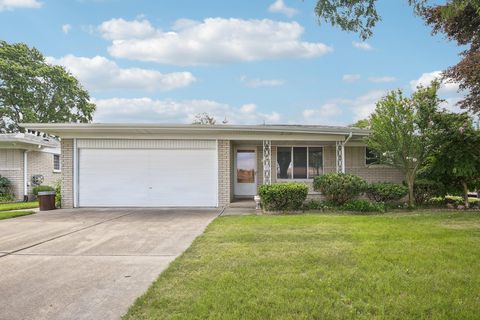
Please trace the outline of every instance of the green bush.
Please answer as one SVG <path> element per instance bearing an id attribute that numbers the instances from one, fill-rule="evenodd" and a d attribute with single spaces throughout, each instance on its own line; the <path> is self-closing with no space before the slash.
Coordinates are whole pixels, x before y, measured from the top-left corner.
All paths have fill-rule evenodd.
<path id="1" fill-rule="evenodd" d="M 444 197 L 431 197 L 426 203 L 427 205 L 435 207 L 443 207 L 446 205 L 446 201 Z"/>
<path id="2" fill-rule="evenodd" d="M 2 196 L 0 196 L 0 203 L 6 203 L 15 201 L 16 199 L 13 193 L 8 193 L 10 194 L 6 194 Z"/>
<path id="3" fill-rule="evenodd" d="M 2 176 L 0 176 L 0 201 L 3 202 L 9 202 L 15 200 L 14 194 L 13 194 L 11 181 L 7 178 Z"/>
<path id="4" fill-rule="evenodd" d="M 300 210 L 308 194 L 308 185 L 301 183 L 278 183 L 276 184 L 260 186 L 259 191 L 262 206 L 265 210 L 274 211 Z"/>
<path id="5" fill-rule="evenodd" d="M 305 210 L 332 210 L 336 209 L 334 204 L 330 203 L 332 202 L 315 200 L 311 200 L 303 204 L 304 211 Z"/>
<path id="6" fill-rule="evenodd" d="M 371 202 L 367 200 L 360 199 L 356 199 L 354 200 L 350 200 L 343 204 L 340 208 L 341 210 L 359 212 L 385 212 L 385 204 L 381 202 Z"/>
<path id="7" fill-rule="evenodd" d="M 38 194 L 38 192 L 49 191 L 55 191 L 55 188 L 54 188 L 50 186 L 44 185 L 41 185 L 33 187 L 33 193 L 36 197 Z"/>
<path id="8" fill-rule="evenodd" d="M 392 202 L 399 201 L 407 195 L 408 191 L 407 187 L 399 184 L 387 182 L 381 182 L 377 183 L 372 183 L 368 185 L 365 191 L 368 198 L 373 201 L 378 202 Z"/>
<path id="9" fill-rule="evenodd" d="M 366 181 L 359 177 L 351 174 L 339 173 L 329 173 L 315 177 L 313 184 L 315 190 L 321 192 L 326 199 L 338 205 L 341 205 L 350 200 L 354 199 L 364 192 L 367 185 Z"/>
<path id="10" fill-rule="evenodd" d="M 445 188 L 443 184 L 439 182 L 434 181 L 425 179 L 417 179 L 414 184 L 414 196 L 416 205 L 421 205 L 425 204 L 429 200 L 434 197 L 443 197 L 445 194 Z"/>
<path id="11" fill-rule="evenodd" d="M 454 205 L 455 207 L 460 205 L 462 206 L 464 205 L 464 201 L 463 197 L 459 196 L 456 196 L 448 195 L 444 197 L 432 197 L 432 198 L 428 200 L 427 204 L 436 207 L 444 207 L 448 204 Z M 469 197 L 469 202 L 470 208 L 479 208 L 480 206 L 480 199 L 478 198 L 473 197 Z"/>
<path id="12" fill-rule="evenodd" d="M 59 180 L 56 182 L 55 189 L 56 194 L 55 201 L 56 208 L 61 208 L 61 198 L 62 200 L 61 193 L 61 180 Z"/>

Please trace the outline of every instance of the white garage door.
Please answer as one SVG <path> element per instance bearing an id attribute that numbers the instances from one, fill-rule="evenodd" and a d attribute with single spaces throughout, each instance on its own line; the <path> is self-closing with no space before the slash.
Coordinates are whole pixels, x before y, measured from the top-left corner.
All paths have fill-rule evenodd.
<path id="1" fill-rule="evenodd" d="M 217 206 L 217 158 L 216 149 L 79 149 L 78 188 L 79 194 L 78 205 L 82 207 L 108 206 L 127 207 L 161 207 L 196 206 L 213 207 Z"/>

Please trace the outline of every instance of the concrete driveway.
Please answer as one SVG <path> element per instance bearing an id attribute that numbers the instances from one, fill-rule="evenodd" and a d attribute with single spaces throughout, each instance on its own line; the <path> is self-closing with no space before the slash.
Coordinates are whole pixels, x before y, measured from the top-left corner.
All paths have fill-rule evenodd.
<path id="1" fill-rule="evenodd" d="M 219 210 L 167 209 L 78 209 L 41 212 L 33 215 L 0 221 L 0 319 L 117 319 L 123 315 L 138 296 L 145 292 L 148 287 L 167 266 L 172 261 L 188 247 L 191 243 L 219 213 Z"/>

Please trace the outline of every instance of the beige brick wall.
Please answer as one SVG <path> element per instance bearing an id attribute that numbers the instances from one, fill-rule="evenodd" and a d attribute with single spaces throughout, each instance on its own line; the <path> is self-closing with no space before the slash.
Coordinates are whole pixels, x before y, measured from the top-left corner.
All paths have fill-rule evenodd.
<path id="1" fill-rule="evenodd" d="M 346 172 L 357 175 L 363 178 L 369 182 L 389 182 L 402 183 L 404 179 L 404 176 L 399 169 L 381 165 L 375 165 L 367 166 L 365 163 L 365 147 L 347 147 L 345 160 Z"/>
<path id="2" fill-rule="evenodd" d="M 23 200 L 24 193 L 23 189 L 24 183 L 24 174 L 23 169 L 24 165 L 23 150 L 15 149 L 0 149 L 0 175 L 5 177 L 9 179 L 12 184 L 12 188 L 16 199 L 20 201 Z"/>
<path id="3" fill-rule="evenodd" d="M 61 144 L 61 148 L 62 152 L 61 156 L 62 176 L 62 184 L 61 188 L 62 192 L 62 208 L 73 208 L 73 139 L 62 139 Z"/>
<path id="4" fill-rule="evenodd" d="M 232 184 L 231 186 L 232 162 L 231 158 L 232 150 L 232 143 L 228 140 L 218 140 L 218 198 L 219 206 L 221 207 L 229 204 L 231 200 L 232 195 L 231 190 Z"/>
<path id="5" fill-rule="evenodd" d="M 42 185 L 46 185 L 50 186 L 55 187 L 56 183 L 61 179 L 61 172 L 54 172 L 54 166 L 53 153 L 31 151 L 27 153 L 27 159 L 28 167 L 27 169 L 29 185 L 28 188 L 29 197 L 33 197 L 33 188 L 34 186 L 31 182 L 32 177 L 35 175 L 43 175 L 44 179 Z"/>

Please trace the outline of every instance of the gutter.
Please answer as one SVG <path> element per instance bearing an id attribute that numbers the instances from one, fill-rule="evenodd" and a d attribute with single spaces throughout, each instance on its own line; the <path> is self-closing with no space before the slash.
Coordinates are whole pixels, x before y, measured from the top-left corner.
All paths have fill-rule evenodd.
<path id="1" fill-rule="evenodd" d="M 344 146 L 353 136 L 353 132 L 350 132 L 345 141 L 344 142 Z"/>
<path id="2" fill-rule="evenodd" d="M 28 201 L 28 162 L 28 158 L 27 153 L 28 155 L 29 150 L 24 150 L 23 157 L 23 162 L 24 166 L 23 170 L 24 176 L 23 178 L 24 182 L 24 201 Z"/>
<path id="3" fill-rule="evenodd" d="M 346 139 L 345 140 L 342 144 L 341 146 L 342 150 L 342 172 L 345 173 L 345 146 L 352 137 L 353 136 L 353 132 L 350 132 Z"/>

